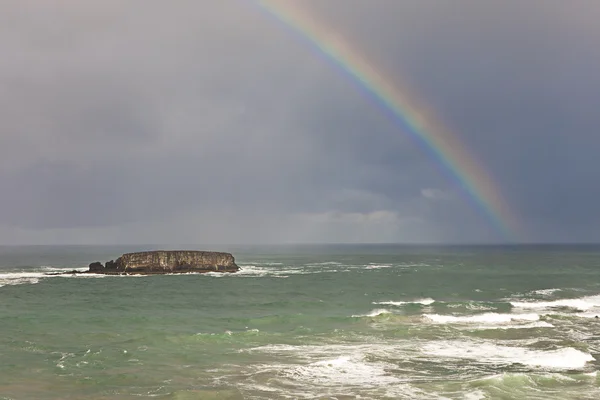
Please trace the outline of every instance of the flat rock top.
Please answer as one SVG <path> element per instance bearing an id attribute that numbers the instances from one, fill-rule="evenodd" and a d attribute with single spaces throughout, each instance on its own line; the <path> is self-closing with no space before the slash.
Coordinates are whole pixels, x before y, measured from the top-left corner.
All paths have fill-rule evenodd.
<path id="1" fill-rule="evenodd" d="M 189 250 L 151 250 L 153 251 L 133 252 L 124 254 L 120 257 L 129 257 L 136 256 L 144 257 L 142 256 L 163 255 L 174 255 L 197 256 L 206 256 L 210 255 L 217 256 L 217 255 L 224 256 L 231 256 L 231 254 L 226 252 L 207 251 Z"/>
<path id="2" fill-rule="evenodd" d="M 239 267 L 235 264 L 235 260 L 232 254 L 223 252 L 188 250 L 156 250 L 149 251 L 126 253 L 119 257 L 115 260 L 106 262 L 105 265 L 99 262 L 90 263 L 88 272 L 92 273 L 107 274 L 135 273 L 138 274 L 144 273 L 149 274 L 172 273 L 205 272 L 235 272 L 239 271 Z"/>

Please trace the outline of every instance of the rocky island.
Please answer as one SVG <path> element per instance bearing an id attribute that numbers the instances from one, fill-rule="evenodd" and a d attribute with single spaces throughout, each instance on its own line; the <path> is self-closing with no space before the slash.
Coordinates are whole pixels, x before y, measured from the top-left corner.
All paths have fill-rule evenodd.
<path id="1" fill-rule="evenodd" d="M 223 252 L 199 251 L 151 251 L 130 253 L 124 254 L 115 260 L 108 261 L 104 265 L 98 261 L 90 264 L 87 273 L 116 275 L 145 274 L 201 273 L 210 272 L 236 272 L 240 270 L 236 264 L 232 254 Z M 83 273 L 80 271 L 73 271 L 70 273 Z"/>

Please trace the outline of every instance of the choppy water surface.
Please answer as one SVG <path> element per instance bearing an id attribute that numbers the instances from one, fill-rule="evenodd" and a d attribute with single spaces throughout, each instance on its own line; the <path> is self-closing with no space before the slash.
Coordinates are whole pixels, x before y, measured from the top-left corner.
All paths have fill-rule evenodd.
<path id="1" fill-rule="evenodd" d="M 600 248 L 591 246 L 485 247 L 306 246 L 300 247 L 224 248 L 233 252 L 243 270 L 236 274 L 144 276 L 49 276 L 45 273 L 84 267 L 91 261 L 107 260 L 140 248 L 78 247 L 0 247 L 0 399 L 209 399 L 348 398 L 380 399 L 600 399 L 600 318 Z"/>

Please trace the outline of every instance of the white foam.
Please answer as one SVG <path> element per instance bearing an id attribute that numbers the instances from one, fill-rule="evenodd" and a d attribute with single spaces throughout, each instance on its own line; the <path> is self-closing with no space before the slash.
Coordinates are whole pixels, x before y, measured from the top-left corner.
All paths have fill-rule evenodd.
<path id="1" fill-rule="evenodd" d="M 96 274 L 92 274 L 83 273 L 79 274 L 65 274 L 50 276 L 44 276 L 47 277 L 51 277 L 72 278 L 90 278 L 94 279 L 95 278 L 116 277 L 126 277 L 124 276 L 130 277 L 137 276 L 135 277 L 142 276 L 146 276 L 144 275 L 112 275 Z"/>
<path id="2" fill-rule="evenodd" d="M 255 349 L 269 353 L 275 353 L 279 355 L 293 355 L 299 358 L 302 364 L 292 364 L 276 365 L 270 364 L 267 368 L 275 368 L 276 374 L 280 374 L 289 381 L 288 385 L 293 384 L 313 390 L 317 387 L 328 388 L 360 387 L 361 389 L 378 388 L 391 385 L 395 386 L 401 383 L 399 379 L 386 373 L 386 369 L 392 366 L 382 362 L 367 362 L 363 346 L 305 346 L 271 345 Z"/>
<path id="3" fill-rule="evenodd" d="M 502 329 L 500 330 L 518 329 L 522 329 L 545 328 L 554 328 L 554 325 L 544 321 L 534 321 L 536 322 L 518 324 L 498 325 L 480 325 L 475 327 L 475 329 L 479 330 Z"/>
<path id="4" fill-rule="evenodd" d="M 381 315 L 387 314 L 391 314 L 392 312 L 386 309 L 374 309 L 376 310 L 372 310 L 370 313 L 366 314 L 353 315 L 351 316 L 355 318 L 366 317 L 375 317 Z"/>
<path id="5" fill-rule="evenodd" d="M 297 275 L 321 273 L 321 271 L 307 270 L 302 267 L 291 267 L 279 268 L 271 266 L 264 267 L 253 265 L 241 265 L 239 271 L 234 274 L 221 274 L 223 275 L 233 277 L 271 277 L 286 278 L 290 275 Z M 211 273 L 207 273 L 211 276 L 217 276 Z M 334 272 L 330 270 L 326 272 Z"/>
<path id="6" fill-rule="evenodd" d="M 589 312 L 577 313 L 575 314 L 577 317 L 594 319 L 599 318 L 600 318 L 600 311 L 596 312 Z"/>
<path id="7" fill-rule="evenodd" d="M 533 294 L 545 296 L 548 296 L 560 291 L 562 291 L 562 289 L 558 288 L 550 288 L 552 289 L 547 289 L 535 290 L 531 292 Z"/>
<path id="8" fill-rule="evenodd" d="M 57 362 L 56 366 L 62 369 L 66 368 L 64 364 L 67 359 L 72 358 L 76 355 L 73 353 L 60 353 L 61 355 L 61 357 L 59 361 Z M 57 353 L 53 353 L 51 354 L 55 354 Z"/>
<path id="9" fill-rule="evenodd" d="M 390 268 L 394 266 L 387 264 L 386 264 L 370 264 L 366 266 L 366 269 L 377 269 Z"/>
<path id="10" fill-rule="evenodd" d="M 275 275 L 278 276 L 283 275 L 287 275 L 281 269 L 270 267 L 260 267 L 253 265 L 246 265 L 244 266 L 240 266 L 240 270 L 234 275 L 241 276 L 260 277 L 271 276 Z"/>
<path id="11" fill-rule="evenodd" d="M 523 309 L 536 309 L 545 310 L 556 308 L 571 308 L 584 311 L 594 308 L 600 307 L 600 294 L 595 296 L 589 296 L 572 299 L 563 299 L 552 301 L 534 301 L 520 302 L 512 301 L 510 302 L 513 307 Z"/>
<path id="12" fill-rule="evenodd" d="M 522 347 L 517 347 L 498 345 L 486 342 L 464 341 L 438 341 L 427 343 L 421 347 L 421 351 L 425 354 L 433 356 L 437 359 L 440 357 L 458 359 L 472 359 L 480 363 L 497 364 L 521 364 L 533 367 L 539 367 L 549 369 L 580 369 L 585 367 L 586 363 L 595 359 L 592 355 L 573 348 L 563 348 L 556 350 L 534 350 Z"/>
<path id="13" fill-rule="evenodd" d="M 36 271 L 28 272 L 21 271 L 17 272 L 10 272 L 0 273 L 0 287 L 12 285 L 31 284 L 35 284 L 39 283 L 41 279 L 61 277 L 62 278 L 103 278 L 109 275 L 95 274 L 85 274 L 86 269 L 61 268 L 49 267 L 45 266 L 40 268 L 45 272 Z M 62 274 L 67 271 L 77 271 L 81 273 L 69 274 Z M 51 272 L 55 272 L 55 274 L 51 274 Z"/>
<path id="14" fill-rule="evenodd" d="M 367 344 L 323 345 L 267 345 L 243 351 L 265 353 L 287 362 L 278 364 L 255 364 L 251 366 L 252 372 L 269 376 L 271 389 L 280 387 L 286 398 L 336 398 L 342 394 L 355 398 L 368 398 L 427 399 L 447 399 L 436 394 L 426 392 L 407 383 L 406 378 L 388 371 L 398 369 L 394 363 L 382 361 L 383 358 L 393 357 L 399 359 L 405 359 L 407 348 L 413 348 L 413 344 L 403 343 L 386 344 L 376 343 Z M 272 383 L 283 377 L 281 384 Z"/>
<path id="15" fill-rule="evenodd" d="M 465 400 L 483 400 L 487 398 L 487 396 L 483 391 L 479 390 L 476 391 L 468 393 L 465 394 L 464 397 Z"/>
<path id="16" fill-rule="evenodd" d="M 64 267 L 44 266 L 43 266 L 39 268 L 46 272 L 64 272 L 75 271 L 84 272 L 88 270 L 88 268 L 87 268 Z"/>
<path id="17" fill-rule="evenodd" d="M 487 311 L 496 309 L 496 308 L 492 306 L 486 305 L 476 302 L 469 302 L 466 306 L 467 310 L 480 311 Z"/>
<path id="18" fill-rule="evenodd" d="M 429 305 L 433 304 L 436 300 L 429 298 L 422 298 L 424 299 L 419 299 L 408 301 L 388 301 L 374 302 L 371 304 L 387 305 L 400 306 L 410 304 L 414 304 Z"/>
<path id="19" fill-rule="evenodd" d="M 274 344 L 257 347 L 241 351 L 255 352 L 259 352 L 273 355 L 279 358 L 291 356 L 305 363 L 324 360 L 344 356 L 360 357 L 367 356 L 374 356 L 386 358 L 395 357 L 400 359 L 405 357 L 407 350 L 415 348 L 412 343 L 401 343 L 395 342 L 391 344 L 382 343 L 346 344 L 312 345 L 297 345 Z"/>
<path id="20" fill-rule="evenodd" d="M 46 277 L 45 273 L 33 272 L 10 272 L 6 273 L 0 273 L 0 286 L 16 285 L 25 284 L 34 284 L 38 283 L 40 279 Z"/>
<path id="21" fill-rule="evenodd" d="M 433 266 L 431 264 L 423 263 L 403 263 L 399 265 L 403 267 L 429 267 Z M 443 265 L 438 265 L 438 267 L 441 267 Z"/>
<path id="22" fill-rule="evenodd" d="M 480 314 L 465 316 L 458 316 L 434 314 L 425 314 L 424 317 L 435 323 L 442 324 L 479 323 L 504 324 L 523 321 L 538 321 L 541 317 L 537 314 L 532 313 L 528 314 L 512 314 L 490 313 L 483 313 L 485 314 Z"/>
<path id="23" fill-rule="evenodd" d="M 299 366 L 289 368 L 283 372 L 284 375 L 296 381 L 301 381 L 306 384 L 328 386 L 344 386 L 377 387 L 381 385 L 387 385 L 399 383 L 399 379 L 386 373 L 384 368 L 392 366 L 384 363 L 369 363 L 364 360 L 364 356 L 358 355 L 344 355 L 336 358 L 322 360 Z"/>

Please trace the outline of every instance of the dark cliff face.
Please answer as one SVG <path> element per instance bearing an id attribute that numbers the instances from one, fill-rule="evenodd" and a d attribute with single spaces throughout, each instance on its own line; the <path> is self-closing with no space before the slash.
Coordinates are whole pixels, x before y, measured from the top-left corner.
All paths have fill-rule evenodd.
<path id="1" fill-rule="evenodd" d="M 127 253 L 123 255 L 116 260 L 107 262 L 103 268 L 100 263 L 92 263 L 88 272 L 93 273 L 116 274 L 124 273 L 127 274 L 153 274 L 176 273 L 199 272 L 235 272 L 240 269 L 235 263 L 234 257 L 229 253 L 201 251 L 150 251 L 146 252 Z"/>

